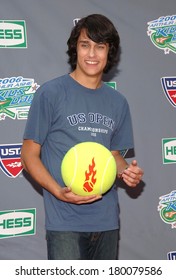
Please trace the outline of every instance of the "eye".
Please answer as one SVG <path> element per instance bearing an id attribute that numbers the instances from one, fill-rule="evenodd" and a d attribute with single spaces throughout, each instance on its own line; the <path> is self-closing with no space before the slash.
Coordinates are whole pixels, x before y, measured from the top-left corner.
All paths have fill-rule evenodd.
<path id="1" fill-rule="evenodd" d="M 105 49 L 105 44 L 101 44 L 103 43 L 97 45 L 98 50 L 99 49 Z"/>
<path id="2" fill-rule="evenodd" d="M 82 48 L 88 48 L 89 46 L 89 44 L 85 42 L 81 42 L 80 45 Z"/>
<path id="3" fill-rule="evenodd" d="M 82 47 L 87 48 L 88 46 L 89 45 L 84 43 L 83 42 Z"/>

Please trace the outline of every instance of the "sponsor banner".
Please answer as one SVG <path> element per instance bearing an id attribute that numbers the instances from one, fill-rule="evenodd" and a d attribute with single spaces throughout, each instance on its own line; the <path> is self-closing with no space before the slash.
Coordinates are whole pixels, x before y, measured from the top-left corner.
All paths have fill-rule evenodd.
<path id="1" fill-rule="evenodd" d="M 0 211 L 0 239 L 4 238 L 8 238 L 12 237 L 21 236 L 34 235 L 36 232 L 36 209 L 34 208 L 32 209 L 26 209 L 14 210 Z"/>
<path id="2" fill-rule="evenodd" d="M 28 114 L 29 110 L 35 91 L 39 88 L 38 84 L 34 82 L 34 79 L 29 78 L 25 78 L 21 76 L 16 76 L 18 77 L 13 76 L 15 77 L 4 78 L 0 78 L 0 121 L 5 120 L 7 116 L 8 118 L 22 120 L 27 119 Z"/>
<path id="3" fill-rule="evenodd" d="M 163 138 L 162 141 L 162 150 L 163 164 L 167 164 L 176 163 L 176 138 Z"/>
<path id="4" fill-rule="evenodd" d="M 160 199 L 159 203 L 158 208 L 159 213 L 162 220 L 164 222 L 168 224 L 170 224 L 172 229 L 176 228 L 176 190 L 174 190 L 169 193 L 169 194 L 164 195 L 159 198 Z"/>
<path id="5" fill-rule="evenodd" d="M 174 77 L 162 77 L 161 80 L 161 84 L 165 95 L 168 101 L 169 101 L 172 106 L 176 108 L 176 76 Z"/>
<path id="6" fill-rule="evenodd" d="M 4 144 L 0 145 L 0 167 L 4 174 L 11 178 L 15 178 L 21 173 L 23 169 L 20 156 L 21 154 L 21 150 L 22 144 Z"/>
<path id="7" fill-rule="evenodd" d="M 171 52 L 176 53 L 176 15 L 168 15 L 166 16 L 162 16 L 157 19 L 148 22 L 148 29 L 147 33 L 150 38 L 152 43 L 158 48 L 164 50 L 164 53 L 167 54 Z"/>
<path id="8" fill-rule="evenodd" d="M 26 24 L 24 20 L 0 20 L 0 48 L 27 48 L 27 41 Z"/>
<path id="9" fill-rule="evenodd" d="M 176 251 L 170 251 L 172 252 L 168 252 L 167 257 L 168 260 L 176 260 Z"/>
<path id="10" fill-rule="evenodd" d="M 115 81 L 111 81 L 109 82 L 105 82 L 105 84 L 106 84 L 114 89 L 118 88 L 117 87 L 117 83 Z"/>
<path id="11" fill-rule="evenodd" d="M 73 20 L 73 25 L 76 26 L 76 25 L 80 19 L 81 18 L 76 18 L 74 19 Z"/>

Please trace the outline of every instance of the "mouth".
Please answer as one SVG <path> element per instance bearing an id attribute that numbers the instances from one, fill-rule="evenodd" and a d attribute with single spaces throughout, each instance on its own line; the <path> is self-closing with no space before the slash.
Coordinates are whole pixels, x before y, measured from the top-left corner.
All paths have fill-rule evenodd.
<path id="1" fill-rule="evenodd" d="M 95 61 L 86 60 L 85 62 L 90 65 L 97 65 L 98 63 L 99 62 Z"/>

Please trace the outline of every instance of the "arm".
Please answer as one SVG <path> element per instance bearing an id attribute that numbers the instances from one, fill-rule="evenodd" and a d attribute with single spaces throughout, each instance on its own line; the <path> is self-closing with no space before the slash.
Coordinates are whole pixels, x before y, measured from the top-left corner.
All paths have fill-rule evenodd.
<path id="1" fill-rule="evenodd" d="M 121 155 L 119 151 L 111 151 L 111 152 L 115 159 L 117 167 L 118 175 L 118 177 L 123 179 L 123 180 L 127 185 L 131 187 L 135 187 L 141 180 L 144 172 L 143 171 L 138 165 L 136 160 L 133 160 L 129 165 L 126 161 Z"/>
<path id="2" fill-rule="evenodd" d="M 33 141 L 34 140 L 24 140 L 21 151 L 21 159 L 23 167 L 32 177 L 35 181 L 41 185 L 42 187 L 48 191 L 58 199 L 67 202 L 77 204 L 89 203 L 101 198 L 102 197 L 97 195 L 85 196 L 85 197 L 77 195 L 71 192 L 71 191 L 68 187 L 63 188 L 58 184 L 50 174 L 43 164 L 40 158 L 41 146 Z"/>

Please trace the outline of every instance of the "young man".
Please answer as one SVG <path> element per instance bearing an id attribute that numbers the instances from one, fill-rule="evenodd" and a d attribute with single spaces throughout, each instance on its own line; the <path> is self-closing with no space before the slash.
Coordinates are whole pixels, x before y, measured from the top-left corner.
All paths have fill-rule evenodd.
<path id="1" fill-rule="evenodd" d="M 98 195 L 92 195 L 84 197 L 72 193 L 71 189 L 63 183 L 60 170 L 61 162 L 66 152 L 73 146 L 81 142 L 91 141 L 101 143 L 111 151 L 115 158 L 119 175 L 128 186 L 135 187 L 141 180 L 143 172 L 134 159 L 129 165 L 120 154 L 120 150 L 132 148 L 133 142 L 131 120 L 128 104 L 124 96 L 102 82 L 102 75 L 110 70 L 117 62 L 117 55 L 119 47 L 119 36 L 112 22 L 103 15 L 93 14 L 81 19 L 73 29 L 68 42 L 68 50 L 69 62 L 72 68 L 72 72 L 47 82 L 37 90 L 32 103 L 24 135 L 24 140 L 21 153 L 22 162 L 25 170 L 43 187 L 43 192 L 46 215 L 46 222 L 48 259 L 117 259 L 119 219 L 118 206 L 118 196 L 116 188 L 112 186 L 111 190 L 102 196 Z"/>

